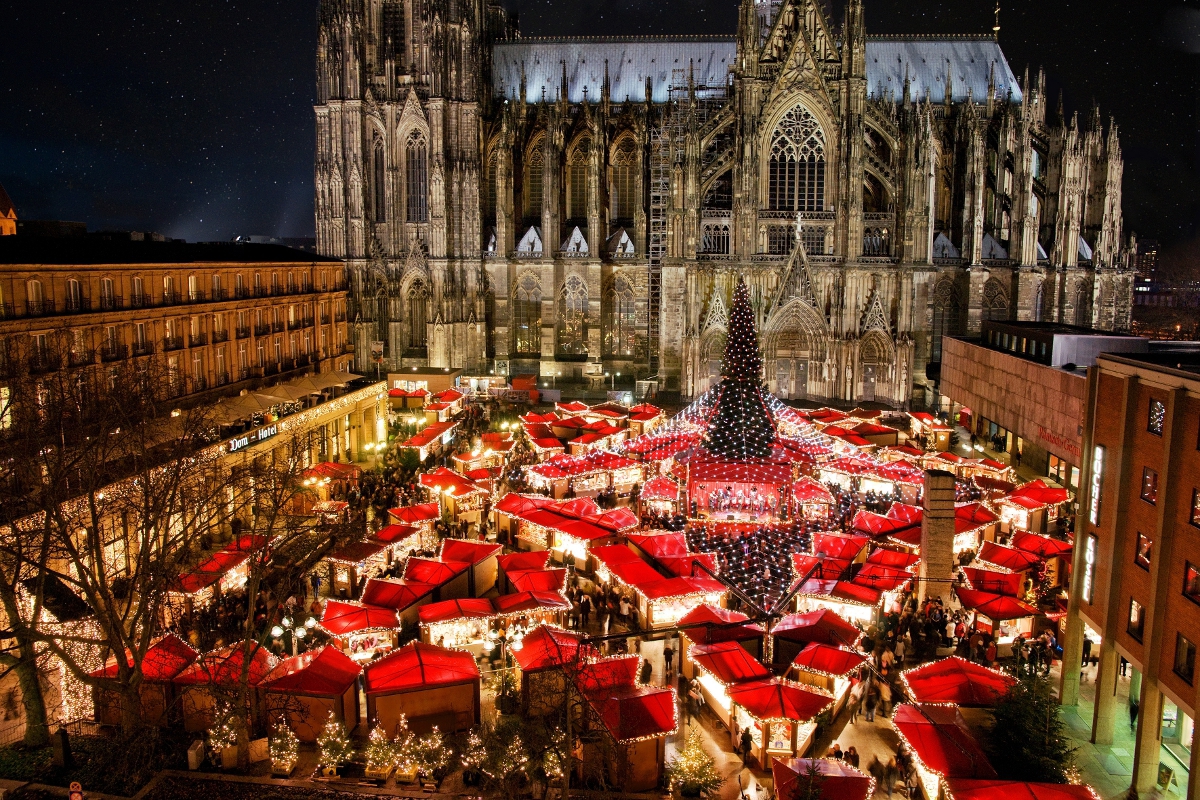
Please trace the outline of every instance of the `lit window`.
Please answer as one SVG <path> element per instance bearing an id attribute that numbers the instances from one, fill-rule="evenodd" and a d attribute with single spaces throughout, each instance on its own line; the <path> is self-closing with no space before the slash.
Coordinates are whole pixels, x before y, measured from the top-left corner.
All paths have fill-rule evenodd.
<path id="1" fill-rule="evenodd" d="M 1144 609 L 1142 605 L 1135 600 L 1131 599 L 1127 629 L 1127 633 L 1141 643 L 1144 630 Z"/>
<path id="2" fill-rule="evenodd" d="M 1185 572 L 1183 590 L 1183 594 L 1189 599 L 1200 604 L 1200 570 L 1190 562 L 1185 562 Z"/>
<path id="3" fill-rule="evenodd" d="M 1174 663 L 1174 673 L 1191 685 L 1193 680 L 1196 650 L 1196 645 L 1181 634 L 1177 633 Z"/>
<path id="4" fill-rule="evenodd" d="M 1140 498 L 1151 504 L 1155 504 L 1157 499 L 1158 481 L 1158 475 L 1156 471 L 1146 467 L 1143 472 Z"/>
<path id="5" fill-rule="evenodd" d="M 1191 525 L 1200 526 L 1200 490 L 1194 489 L 1192 494 L 1190 518 Z"/>
<path id="6" fill-rule="evenodd" d="M 1152 552 L 1152 541 L 1143 534 L 1139 532 L 1137 535 L 1137 540 L 1135 558 L 1135 563 L 1140 567 L 1149 571 Z"/>
<path id="7" fill-rule="evenodd" d="M 1151 399 L 1150 403 L 1148 427 L 1148 431 L 1156 435 L 1161 436 L 1164 428 L 1166 412 L 1166 407 L 1164 403 L 1158 400 Z"/>

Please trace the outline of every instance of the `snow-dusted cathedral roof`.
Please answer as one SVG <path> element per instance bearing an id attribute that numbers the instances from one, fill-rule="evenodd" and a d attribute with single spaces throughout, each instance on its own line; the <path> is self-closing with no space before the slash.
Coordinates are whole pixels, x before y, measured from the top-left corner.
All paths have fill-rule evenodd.
<path id="1" fill-rule="evenodd" d="M 732 37 L 702 37 L 582 38 L 564 39 L 527 38 L 494 44 L 493 88 L 496 95 L 516 99 L 524 70 L 526 102 L 557 101 L 565 62 L 569 102 L 600 101 L 607 60 L 612 101 L 646 101 L 646 77 L 650 77 L 652 102 L 665 103 L 672 83 L 686 87 L 690 69 L 697 86 L 713 88 L 725 87 L 728 71 L 735 61 L 736 43 Z M 922 101 L 928 89 L 932 103 L 944 103 L 948 64 L 952 78 L 952 102 L 965 102 L 969 91 L 977 102 L 985 101 L 994 63 L 997 98 L 1021 100 L 1021 90 L 998 43 L 990 37 L 869 37 L 867 44 L 867 83 L 870 96 L 902 99 L 906 71 L 910 82 L 911 98 Z"/>

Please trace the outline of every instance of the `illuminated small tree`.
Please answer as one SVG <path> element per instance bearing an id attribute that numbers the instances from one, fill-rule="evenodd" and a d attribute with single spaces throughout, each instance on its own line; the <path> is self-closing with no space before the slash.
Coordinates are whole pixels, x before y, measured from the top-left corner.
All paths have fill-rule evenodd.
<path id="1" fill-rule="evenodd" d="M 713 454 L 729 460 L 743 460 L 751 458 L 764 458 L 770 455 L 776 434 L 773 420 L 768 410 L 761 377 L 762 361 L 758 349 L 753 310 L 750 303 L 749 290 L 743 279 L 739 279 L 732 304 L 723 367 L 723 379 L 717 389 L 716 411 L 709 425 L 706 447 Z"/>
<path id="2" fill-rule="evenodd" d="M 273 770 L 278 772 L 289 773 L 296 762 L 298 757 L 299 743 L 298 739 L 288 724 L 284 723 L 278 726 L 269 742 L 269 750 Z"/>
<path id="3" fill-rule="evenodd" d="M 445 775 L 450 763 L 450 754 L 444 734 L 435 725 L 430 733 L 416 739 L 411 746 L 412 757 L 420 772 L 424 775 L 438 781 Z"/>
<path id="4" fill-rule="evenodd" d="M 476 731 L 472 730 L 468 737 L 466 745 L 461 755 L 460 760 L 464 775 L 464 783 L 471 785 L 478 783 L 487 756 L 487 752 L 483 740 Z"/>
<path id="5" fill-rule="evenodd" d="M 212 761 L 219 766 L 222 762 L 222 753 L 227 748 L 236 746 L 238 739 L 238 731 L 233 719 L 234 715 L 232 706 L 227 702 L 218 700 L 214 708 L 214 723 L 208 732 L 208 739 Z"/>
<path id="6" fill-rule="evenodd" d="M 334 718 L 332 713 L 317 740 L 320 757 L 320 766 L 335 769 L 348 759 L 352 751 L 352 745 L 346 732 L 344 724 Z"/>
<path id="7" fill-rule="evenodd" d="M 369 734 L 368 742 L 365 754 L 366 760 L 366 765 L 368 772 L 388 772 L 396 764 L 398 751 L 395 743 L 391 741 L 380 725 L 376 724 Z"/>
<path id="8" fill-rule="evenodd" d="M 715 761 L 703 748 L 703 740 L 698 730 L 694 730 L 689 736 L 686 745 L 670 763 L 666 771 L 670 787 L 679 790 L 682 795 L 691 796 L 707 796 L 715 794 L 724 781 L 717 769 Z"/>

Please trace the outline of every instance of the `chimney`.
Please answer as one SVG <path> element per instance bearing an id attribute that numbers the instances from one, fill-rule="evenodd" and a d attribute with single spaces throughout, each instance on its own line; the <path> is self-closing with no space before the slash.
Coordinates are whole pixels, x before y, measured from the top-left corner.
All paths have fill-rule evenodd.
<path id="1" fill-rule="evenodd" d="M 952 473 L 940 470 L 925 470 L 921 551 L 919 596 L 922 601 L 931 597 L 940 597 L 944 604 L 948 601 L 955 572 L 955 562 L 953 548 L 955 532 L 955 479 Z"/>

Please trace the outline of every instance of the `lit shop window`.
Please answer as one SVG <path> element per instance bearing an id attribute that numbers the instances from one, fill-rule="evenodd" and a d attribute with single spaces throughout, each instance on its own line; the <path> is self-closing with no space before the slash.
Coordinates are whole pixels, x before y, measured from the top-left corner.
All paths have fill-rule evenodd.
<path id="1" fill-rule="evenodd" d="M 1143 471 L 1140 498 L 1151 504 L 1155 504 L 1157 500 L 1158 482 L 1158 475 L 1156 471 L 1146 467 Z"/>
<path id="2" fill-rule="evenodd" d="M 1166 407 L 1164 403 L 1158 400 L 1150 400 L 1148 427 L 1148 431 L 1153 434 L 1160 436 L 1163 434 L 1166 412 Z"/>
<path id="3" fill-rule="evenodd" d="M 1192 494 L 1191 505 L 1190 520 L 1191 524 L 1200 527 L 1200 489 L 1194 489 Z"/>
<path id="4" fill-rule="evenodd" d="M 1131 599 L 1129 613 L 1129 617 L 1127 627 L 1127 633 L 1141 643 L 1144 630 L 1144 607 L 1135 600 Z"/>
<path id="5" fill-rule="evenodd" d="M 1139 532 L 1137 535 L 1137 540 L 1135 558 L 1136 565 L 1144 569 L 1149 570 L 1153 544 L 1151 540 L 1143 534 Z"/>
<path id="6" fill-rule="evenodd" d="M 1190 562 L 1185 562 L 1185 571 L 1184 582 L 1182 591 L 1184 596 L 1197 603 L 1200 603 L 1200 570 Z"/>

